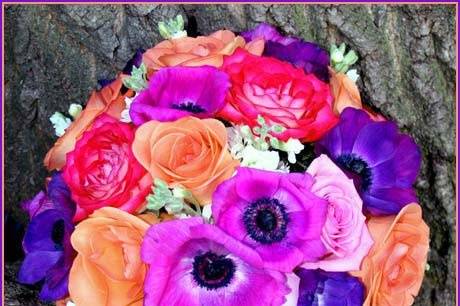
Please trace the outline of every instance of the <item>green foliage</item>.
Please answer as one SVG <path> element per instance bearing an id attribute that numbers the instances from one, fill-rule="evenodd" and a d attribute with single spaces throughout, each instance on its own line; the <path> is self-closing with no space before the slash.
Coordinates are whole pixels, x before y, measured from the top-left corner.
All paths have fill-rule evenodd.
<path id="1" fill-rule="evenodd" d="M 123 80 L 123 84 L 127 87 L 134 90 L 134 91 L 138 92 L 148 87 L 147 76 L 146 77 L 147 72 L 147 68 L 143 62 L 139 67 L 133 67 L 131 74 L 131 76 L 126 78 Z"/>
<path id="2" fill-rule="evenodd" d="M 154 181 L 154 186 L 152 189 L 152 193 L 147 196 L 147 209 L 154 212 L 158 215 L 160 210 L 163 208 L 170 214 L 177 215 L 184 213 L 190 215 L 199 215 L 201 214 L 198 203 L 195 200 L 191 192 L 181 187 L 176 187 L 171 190 L 166 182 L 160 179 L 156 178 Z M 192 203 L 196 207 L 196 211 L 191 208 L 188 203 Z"/>
<path id="3" fill-rule="evenodd" d="M 358 59 L 356 52 L 350 49 L 345 55 L 346 47 L 345 43 L 343 43 L 338 47 L 334 44 L 332 44 L 330 50 L 331 65 L 336 72 L 346 73 L 352 65 L 356 63 Z"/>
<path id="4" fill-rule="evenodd" d="M 184 21 L 182 16 L 178 14 L 175 18 L 167 20 L 166 22 L 159 22 L 158 26 L 159 32 L 162 37 L 166 39 L 173 39 L 182 37 L 186 37 L 187 35 L 186 31 L 184 29 Z"/>

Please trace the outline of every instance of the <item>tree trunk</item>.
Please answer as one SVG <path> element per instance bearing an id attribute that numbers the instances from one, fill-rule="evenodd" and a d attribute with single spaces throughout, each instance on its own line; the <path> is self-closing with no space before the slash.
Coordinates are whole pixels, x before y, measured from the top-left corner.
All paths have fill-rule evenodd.
<path id="1" fill-rule="evenodd" d="M 17 285 L 14 280 L 17 269 L 18 243 L 25 216 L 19 209 L 19 202 L 32 196 L 43 187 L 47 172 L 41 164 L 45 154 L 56 139 L 49 118 L 55 111 L 65 112 L 71 103 L 84 103 L 96 86 L 98 79 L 113 78 L 138 48 L 146 49 L 161 41 L 155 25 L 160 21 L 180 13 L 188 20 L 188 29 L 202 35 L 221 28 L 240 31 L 250 28 L 263 21 L 267 21 L 277 26 L 287 34 L 300 36 L 328 48 L 330 44 L 344 42 L 356 51 L 361 59 L 356 66 L 361 77 L 358 83 L 364 102 L 387 117 L 397 121 L 400 127 L 415 138 L 423 152 L 423 165 L 416 185 L 425 218 L 431 229 L 430 269 L 426 273 L 422 289 L 416 300 L 416 305 L 455 305 L 455 182 L 455 119 L 455 5 L 226 5 L 119 5 L 94 6 L 66 5 L 10 5 L 6 7 L 5 22 L 6 140 L 5 207 L 8 220 L 6 250 L 8 265 L 6 272 L 6 305 L 40 305 L 28 288 Z"/>

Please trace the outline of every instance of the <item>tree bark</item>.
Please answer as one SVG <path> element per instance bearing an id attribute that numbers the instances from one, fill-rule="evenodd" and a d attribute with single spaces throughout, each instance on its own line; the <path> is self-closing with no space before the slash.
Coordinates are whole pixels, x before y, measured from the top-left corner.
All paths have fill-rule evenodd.
<path id="1" fill-rule="evenodd" d="M 59 5 L 7 5 L 5 16 L 5 131 L 6 135 L 5 208 L 7 217 L 25 223 L 25 216 L 19 209 L 20 201 L 30 198 L 43 187 L 47 173 L 42 164 L 46 152 L 56 140 L 49 118 L 55 111 L 65 112 L 71 103 L 84 103 L 97 85 L 97 79 L 113 78 L 138 48 L 148 49 L 161 40 L 156 27 L 158 22 L 181 13 L 188 22 L 188 29 L 202 35 L 221 28 L 240 31 L 253 27 L 260 22 L 267 21 L 277 26 L 287 34 L 299 36 L 328 48 L 330 44 L 344 42 L 357 52 L 360 58 L 356 66 L 361 77 L 358 83 L 364 102 L 385 116 L 396 121 L 402 130 L 413 136 L 424 152 L 422 167 L 416 186 L 425 219 L 431 229 L 430 269 L 426 273 L 422 289 L 416 300 L 416 305 L 454 305 L 455 297 L 455 134 L 454 127 L 456 75 L 455 5 L 246 5 L 231 4 L 225 5 L 107 5 L 103 6 Z M 14 280 L 18 265 L 10 262 L 7 267 L 6 288 L 7 305 L 41 305 L 30 292 L 30 288 L 18 286 Z M 7 227 L 6 235 L 20 241 L 18 226 Z M 15 246 L 6 244 L 6 251 Z M 19 257 L 12 254 L 11 261 Z"/>

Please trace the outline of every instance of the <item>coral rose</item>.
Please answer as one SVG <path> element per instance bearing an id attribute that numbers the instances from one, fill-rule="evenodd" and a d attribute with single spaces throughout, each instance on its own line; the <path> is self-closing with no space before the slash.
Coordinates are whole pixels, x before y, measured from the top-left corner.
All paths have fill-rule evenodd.
<path id="1" fill-rule="evenodd" d="M 141 207 L 151 189 L 151 178 L 142 166 L 136 160 L 131 150 L 131 146 L 135 133 L 135 128 L 131 125 L 120 122 L 109 116 L 104 114 L 97 118 L 90 130 L 84 133 L 77 142 L 73 151 L 67 154 L 67 161 L 63 171 L 63 177 L 71 190 L 72 198 L 77 205 L 74 221 L 80 221 L 95 210 L 105 206 L 113 206 L 129 212 L 134 212 Z"/>
<path id="2" fill-rule="evenodd" d="M 57 140 L 53 147 L 48 152 L 45 158 L 44 163 L 48 170 L 60 169 L 65 165 L 66 159 L 66 154 L 74 149 L 75 144 L 77 140 L 91 125 L 97 116 L 103 113 L 119 118 L 121 113 L 125 106 L 124 100 L 126 95 L 131 94 L 129 90 L 126 94 L 121 94 L 120 91 L 122 84 L 121 77 L 109 85 L 104 87 L 101 91 L 97 91 L 93 92 L 85 108 L 78 117 L 66 130 L 65 134 Z"/>
<path id="3" fill-rule="evenodd" d="M 238 47 L 245 48 L 249 52 L 256 55 L 261 55 L 264 47 L 264 39 L 258 39 L 247 44 L 242 36 L 236 36 L 233 32 L 226 30 L 221 30 L 206 36 L 200 36 L 195 38 L 191 37 L 187 37 L 163 41 L 154 47 L 144 52 L 143 61 L 150 69 L 158 70 L 163 67 L 178 66 L 197 66 L 208 65 L 218 67 L 222 66 L 224 55 L 231 55 Z"/>
<path id="4" fill-rule="evenodd" d="M 176 121 L 168 122 L 149 121 L 138 128 L 133 145 L 133 151 L 136 158 L 150 173 L 152 177 L 164 180 L 171 186 L 181 185 L 190 190 L 201 204 L 209 203 L 216 186 L 231 176 L 239 162 L 233 159 L 227 149 L 227 135 L 225 127 L 221 122 L 215 119 L 199 119 L 195 117 L 184 117 Z"/>
<path id="5" fill-rule="evenodd" d="M 257 125 L 257 118 L 259 114 L 266 119 L 269 124 L 278 124 L 284 127 L 285 131 L 276 136 L 283 140 L 295 138 L 310 142 L 317 140 L 338 122 L 338 117 L 332 112 L 332 105 L 333 99 L 330 93 L 329 85 L 320 80 L 313 74 L 305 74 L 304 70 L 274 58 L 254 56 L 239 48 L 232 56 L 226 57 L 222 69 L 229 74 L 232 86 L 227 97 L 227 103 L 220 113 L 222 117 L 236 124 L 244 123 L 253 126 Z"/>
<path id="6" fill-rule="evenodd" d="M 367 256 L 362 263 L 360 271 L 352 274 L 361 278 L 367 290 L 367 295 L 364 306 L 405 306 L 412 305 L 421 285 L 423 279 L 429 245 L 429 229 L 422 218 L 422 211 L 418 204 L 413 203 L 404 207 L 397 216 L 371 217 L 367 224 L 375 243 Z"/>
<path id="7" fill-rule="evenodd" d="M 347 107 L 352 107 L 358 109 L 362 109 L 370 116 L 373 121 L 386 121 L 385 117 L 373 111 L 362 103 L 358 87 L 356 85 L 346 74 L 337 72 L 331 68 L 329 68 L 330 80 L 330 85 L 332 94 L 334 98 L 333 108 L 334 114 L 340 114 Z"/>
<path id="8" fill-rule="evenodd" d="M 77 305 L 90 305 L 107 306 L 120 305 L 141 306 L 143 301 L 143 285 L 147 268 L 140 258 L 140 249 L 144 235 L 150 224 L 142 219 L 115 208 L 105 207 L 98 210 L 77 226 L 71 238 L 72 245 L 78 253 L 70 272 L 69 281 L 70 298 Z M 157 224 L 157 219 L 152 221 Z"/>
<path id="9" fill-rule="evenodd" d="M 335 72 L 335 70 L 329 67 L 330 83 L 331 91 L 334 98 L 333 110 L 335 114 L 339 114 L 347 107 L 353 107 L 358 109 L 362 109 L 362 104 L 359 90 L 355 83 L 344 73 Z"/>

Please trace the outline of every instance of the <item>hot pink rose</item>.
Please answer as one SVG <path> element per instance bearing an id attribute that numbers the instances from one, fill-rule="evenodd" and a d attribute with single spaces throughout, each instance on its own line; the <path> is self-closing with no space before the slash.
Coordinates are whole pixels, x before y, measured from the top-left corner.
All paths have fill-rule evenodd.
<path id="1" fill-rule="evenodd" d="M 322 233 L 322 241 L 328 250 L 328 254 L 321 261 L 310 263 L 305 263 L 302 267 L 310 269 L 315 269 L 319 268 L 327 271 L 349 271 L 359 269 L 361 263 L 363 259 L 367 254 L 372 246 L 373 242 L 365 222 L 366 219 L 362 212 L 362 201 L 357 192 L 352 180 L 347 177 L 326 155 L 321 155 L 313 161 L 306 171 L 314 177 L 314 182 L 312 190 L 316 195 L 325 199 L 329 202 L 327 218 Z"/>
<path id="2" fill-rule="evenodd" d="M 271 124 L 279 124 L 287 129 L 277 136 L 284 140 L 295 138 L 310 142 L 318 139 L 338 122 L 338 117 L 333 113 L 332 106 L 333 99 L 331 95 L 329 85 L 323 82 L 312 74 L 305 74 L 304 70 L 274 58 L 255 56 L 239 48 L 233 55 L 226 57 L 222 68 L 230 77 L 232 86 L 227 97 L 227 103 L 219 115 L 235 124 L 243 123 L 255 127 L 258 115 L 262 116 Z"/>
<path id="3" fill-rule="evenodd" d="M 131 125 L 121 122 L 105 114 L 98 117 L 90 129 L 76 142 L 75 149 L 67 154 L 65 166 L 63 170 L 63 177 L 71 191 L 73 200 L 78 204 L 74 221 L 80 221 L 97 209 L 107 206 L 117 207 L 128 212 L 134 212 L 142 206 L 151 188 L 152 182 L 150 176 L 134 157 L 131 148 L 135 133 L 135 129 Z"/>

